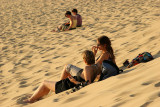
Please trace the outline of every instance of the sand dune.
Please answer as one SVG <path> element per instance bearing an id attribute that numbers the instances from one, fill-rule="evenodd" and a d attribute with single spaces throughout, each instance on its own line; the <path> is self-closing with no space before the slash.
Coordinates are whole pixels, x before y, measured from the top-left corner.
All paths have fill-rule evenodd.
<path id="1" fill-rule="evenodd" d="M 43 99 L 33 104 L 25 105 L 28 106 L 40 107 L 49 106 L 68 106 L 105 107 L 158 107 L 160 104 L 159 100 L 160 94 L 159 88 L 160 84 L 159 74 L 160 56 L 160 29 L 159 31 L 160 23 L 160 0 L 87 0 L 18 0 L 14 1 L 12 0 L 0 0 L 0 54 L 0 106 L 4 107 L 15 106 L 24 106 L 21 101 L 34 91 L 40 84 L 45 79 L 58 81 L 64 65 L 70 63 L 82 67 L 84 66 L 81 56 L 81 52 L 87 49 L 91 49 L 92 46 L 96 44 L 96 38 L 103 35 L 106 35 L 111 38 L 116 57 L 116 61 L 119 67 L 122 67 L 122 63 L 127 59 L 131 60 L 140 53 L 146 51 L 151 52 L 155 59 L 152 61 L 147 63 L 143 63 L 131 68 L 127 69 L 124 68 L 124 73 L 106 80 L 92 84 L 74 93 L 70 93 L 70 91 L 57 94 L 51 93 Z M 72 9 L 76 7 L 83 18 L 83 26 L 71 31 L 56 33 L 50 32 L 51 30 L 56 28 L 56 26 L 63 23 L 67 20 L 64 15 L 65 11 Z"/>

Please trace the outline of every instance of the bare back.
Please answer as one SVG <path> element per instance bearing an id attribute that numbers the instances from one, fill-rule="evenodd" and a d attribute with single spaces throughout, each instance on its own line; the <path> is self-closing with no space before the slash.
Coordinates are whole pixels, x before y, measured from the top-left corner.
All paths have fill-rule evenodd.
<path id="1" fill-rule="evenodd" d="M 94 81 L 98 74 L 100 74 L 101 70 L 99 66 L 97 64 L 93 64 L 93 65 L 86 66 L 83 71 L 81 75 L 82 78 L 86 80 L 85 81 L 89 80 L 89 83 L 92 83 Z"/>

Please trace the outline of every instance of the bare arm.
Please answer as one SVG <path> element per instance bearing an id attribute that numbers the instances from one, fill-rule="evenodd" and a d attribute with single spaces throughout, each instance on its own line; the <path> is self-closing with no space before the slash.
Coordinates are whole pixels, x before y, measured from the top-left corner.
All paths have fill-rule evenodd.
<path id="1" fill-rule="evenodd" d="M 93 46 L 92 49 L 93 54 L 94 52 L 94 56 L 96 56 L 98 50 L 97 46 Z"/>
<path id="2" fill-rule="evenodd" d="M 84 78 L 86 82 L 89 81 L 88 83 L 89 85 L 92 81 L 91 80 L 91 71 L 92 69 L 90 67 L 86 66 L 83 71 L 84 77 Z M 81 82 L 76 81 L 73 77 L 68 77 L 72 83 L 76 84 L 80 84 Z"/>
<path id="3" fill-rule="evenodd" d="M 89 81 L 89 85 L 92 81 L 91 78 L 91 73 L 92 69 L 89 67 L 87 66 L 85 67 L 83 73 L 84 71 L 84 77 L 85 81 Z"/>
<path id="4" fill-rule="evenodd" d="M 66 22 L 65 25 L 71 24 L 70 23 L 70 22 Z"/>
<path id="5" fill-rule="evenodd" d="M 73 18 L 70 18 L 70 25 L 68 29 L 66 30 L 69 30 L 73 25 Z"/>

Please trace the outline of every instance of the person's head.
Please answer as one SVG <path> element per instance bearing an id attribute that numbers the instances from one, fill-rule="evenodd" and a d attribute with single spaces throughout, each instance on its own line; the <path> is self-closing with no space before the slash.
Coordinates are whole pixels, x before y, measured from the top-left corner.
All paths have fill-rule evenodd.
<path id="1" fill-rule="evenodd" d="M 110 54 L 112 59 L 116 59 L 115 58 L 111 44 L 111 43 L 110 39 L 106 36 L 102 36 L 98 38 L 97 41 L 97 45 L 98 49 L 104 51 L 108 51 Z"/>
<path id="2" fill-rule="evenodd" d="M 66 11 L 65 16 L 65 17 L 69 18 L 71 16 L 71 12 L 70 11 Z"/>
<path id="3" fill-rule="evenodd" d="M 82 54 L 84 62 L 88 65 L 96 64 L 95 63 L 95 57 L 93 52 L 88 50 L 85 50 Z"/>
<path id="4" fill-rule="evenodd" d="M 77 15 L 78 12 L 77 9 L 73 9 L 72 11 L 73 15 Z"/>

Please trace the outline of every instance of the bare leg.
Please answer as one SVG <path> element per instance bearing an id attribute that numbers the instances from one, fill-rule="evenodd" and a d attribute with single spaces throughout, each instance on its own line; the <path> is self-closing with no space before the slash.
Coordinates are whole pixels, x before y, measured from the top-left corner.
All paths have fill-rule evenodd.
<path id="1" fill-rule="evenodd" d="M 34 93 L 28 100 L 28 102 L 33 102 L 37 100 L 45 95 L 47 95 L 49 92 L 51 90 L 55 92 L 55 86 L 56 82 L 52 81 L 44 81 L 38 88 Z"/>
<path id="2" fill-rule="evenodd" d="M 61 29 L 62 31 L 62 25 L 59 26 L 59 28 L 58 26 L 56 30 L 52 30 L 51 32 L 60 32 Z"/>
<path id="3" fill-rule="evenodd" d="M 66 64 L 63 70 L 61 75 L 60 80 L 66 79 L 67 77 L 71 76 L 66 70 L 67 65 Z"/>

